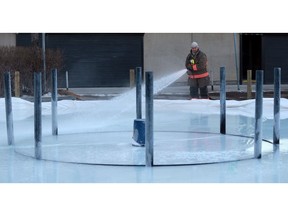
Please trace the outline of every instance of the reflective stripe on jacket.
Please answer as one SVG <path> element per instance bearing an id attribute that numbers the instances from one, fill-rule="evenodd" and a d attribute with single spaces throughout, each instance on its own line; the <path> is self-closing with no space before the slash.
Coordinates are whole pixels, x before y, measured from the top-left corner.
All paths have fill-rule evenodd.
<path id="1" fill-rule="evenodd" d="M 188 78 L 194 79 L 199 78 L 203 78 L 209 76 L 209 73 L 208 72 L 204 72 L 206 73 L 191 75 L 187 75 L 190 77 Z"/>

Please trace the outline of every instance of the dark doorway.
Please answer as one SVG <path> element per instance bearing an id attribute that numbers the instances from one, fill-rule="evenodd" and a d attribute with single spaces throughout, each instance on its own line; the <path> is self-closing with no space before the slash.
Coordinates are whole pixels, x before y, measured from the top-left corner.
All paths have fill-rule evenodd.
<path id="1" fill-rule="evenodd" d="M 281 83 L 285 84 L 288 83 L 288 33 L 265 33 L 261 34 L 259 33 L 255 34 L 251 33 L 242 33 L 240 36 L 240 80 L 241 84 L 247 82 L 247 70 L 252 70 L 252 79 L 255 80 L 255 76 L 256 70 L 264 70 L 264 84 L 274 84 L 274 68 L 277 67 L 281 68 Z"/>
<path id="2" fill-rule="evenodd" d="M 263 35 L 262 44 L 263 44 L 262 61 L 263 68 L 264 72 L 264 83 L 267 84 L 273 84 L 274 80 L 274 68 L 277 67 L 281 68 L 281 82 L 284 83 L 288 83 L 288 34 L 286 33 L 268 33 Z"/>
<path id="3" fill-rule="evenodd" d="M 242 33 L 241 35 L 240 33 L 240 80 L 241 84 L 246 82 L 247 80 L 247 70 L 252 70 L 252 80 L 255 80 L 255 74 L 256 70 L 258 70 L 262 69 L 262 38 L 263 34 Z"/>

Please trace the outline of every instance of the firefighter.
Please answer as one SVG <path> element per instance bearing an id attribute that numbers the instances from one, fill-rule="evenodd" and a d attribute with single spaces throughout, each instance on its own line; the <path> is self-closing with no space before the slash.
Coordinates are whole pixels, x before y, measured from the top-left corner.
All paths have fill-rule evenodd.
<path id="1" fill-rule="evenodd" d="M 185 66 L 186 64 L 188 79 L 188 84 L 190 87 L 190 99 L 209 99 L 208 94 L 208 86 L 210 83 L 210 79 L 209 74 L 207 68 L 207 58 L 206 54 L 199 49 L 199 46 L 197 42 L 192 42 L 191 47 L 190 53 L 187 55 Z M 200 98 L 199 95 L 199 89 L 200 91 Z"/>

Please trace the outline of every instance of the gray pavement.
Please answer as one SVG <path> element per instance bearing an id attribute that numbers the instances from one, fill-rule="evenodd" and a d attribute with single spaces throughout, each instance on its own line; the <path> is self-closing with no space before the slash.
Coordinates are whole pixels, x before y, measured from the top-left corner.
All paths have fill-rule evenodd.
<path id="1" fill-rule="evenodd" d="M 131 89 L 130 87 L 112 87 L 108 88 L 71 88 L 68 90 L 80 96 L 85 100 L 105 99 L 109 99 L 119 95 Z M 175 82 L 163 89 L 154 97 L 157 99 L 189 99 L 189 87 L 186 82 Z M 243 92 L 243 93 L 247 92 L 247 85 L 245 84 L 239 85 L 226 83 L 226 92 Z M 216 93 L 216 94 L 220 92 L 220 86 L 218 82 L 212 86 L 212 85 L 208 87 L 209 93 Z M 264 85 L 263 87 L 264 91 L 273 91 L 275 85 Z M 288 91 L 288 84 L 281 84 L 281 91 Z M 256 85 L 254 83 L 252 86 L 252 92 L 255 92 Z"/>
<path id="2" fill-rule="evenodd" d="M 58 95 L 58 100 L 108 100 L 112 98 L 122 94 L 132 89 L 133 88 L 127 87 L 97 87 L 93 88 L 76 88 L 62 89 L 62 93 Z M 184 100 L 189 99 L 189 87 L 186 82 L 175 82 L 163 89 L 155 95 L 155 99 Z M 247 85 L 245 84 L 239 85 L 227 83 L 226 86 L 226 92 L 239 92 L 244 94 L 247 90 Z M 215 83 L 215 85 L 209 85 L 208 89 L 211 99 L 219 99 L 220 86 L 219 83 Z M 273 92 L 274 85 L 263 85 L 264 92 Z M 44 102 L 51 100 L 51 95 L 43 95 L 42 100 Z M 22 96 L 22 100 L 23 99 L 33 102 L 34 99 L 33 96 Z M 288 92 L 288 84 L 281 84 L 281 90 L 287 92 Z M 256 85 L 254 83 L 252 86 L 252 92 L 255 92 Z"/>

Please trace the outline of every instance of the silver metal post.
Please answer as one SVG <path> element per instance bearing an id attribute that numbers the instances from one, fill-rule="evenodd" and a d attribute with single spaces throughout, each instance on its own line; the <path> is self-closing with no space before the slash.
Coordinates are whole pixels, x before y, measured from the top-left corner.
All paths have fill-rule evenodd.
<path id="1" fill-rule="evenodd" d="M 236 74 L 237 84 L 237 88 L 238 92 L 240 90 L 239 83 L 239 76 L 238 65 L 237 50 L 236 35 L 236 33 L 232 34 L 234 35 L 234 44 L 235 58 L 235 62 Z"/>
<path id="2" fill-rule="evenodd" d="M 43 74 L 44 86 L 43 84 L 44 88 L 44 92 L 46 92 L 46 42 L 45 33 L 42 33 L 42 49 L 43 65 Z"/>
<path id="3" fill-rule="evenodd" d="M 153 144 L 154 140 L 153 133 L 153 72 L 149 71 L 145 73 L 145 81 L 146 87 L 145 91 L 146 99 L 146 112 L 145 135 L 145 139 L 146 157 L 146 166 L 150 167 L 153 166 Z"/>
<path id="4" fill-rule="evenodd" d="M 214 91 L 214 73 L 211 69 L 210 73 L 211 83 L 211 91 Z"/>
<path id="5" fill-rule="evenodd" d="M 279 144 L 280 142 L 280 107 L 281 89 L 281 68 L 274 68 L 274 117 L 273 136 L 273 143 L 275 144 Z"/>
<path id="6" fill-rule="evenodd" d="M 66 72 L 66 90 L 70 89 L 69 88 L 69 75 L 67 70 Z"/>
<path id="7" fill-rule="evenodd" d="M 220 67 L 220 133 L 222 134 L 226 134 L 226 76 L 225 67 Z"/>
<path id="8" fill-rule="evenodd" d="M 52 135 L 58 135 L 58 129 L 57 112 L 57 103 L 58 99 L 57 90 L 57 69 L 53 69 L 52 72 L 52 95 L 51 99 L 52 113 Z"/>
<path id="9" fill-rule="evenodd" d="M 142 117 L 142 90 L 141 86 L 142 82 L 142 68 L 140 67 L 136 67 L 136 77 L 135 75 L 136 79 L 136 117 L 137 119 L 141 119 Z"/>
<path id="10" fill-rule="evenodd" d="M 254 146 L 254 157 L 259 159 L 260 157 L 261 159 L 262 143 L 262 124 L 263 104 L 263 70 L 256 70 L 256 89 L 255 108 L 255 127 Z"/>
<path id="11" fill-rule="evenodd" d="M 36 72 L 35 74 L 34 72 L 34 129 L 35 149 L 35 155 L 36 159 L 41 159 L 42 157 L 41 145 L 42 137 L 42 124 L 41 113 L 42 115 L 41 109 L 42 97 L 41 99 L 42 93 L 41 95 L 42 90 L 41 79 L 41 74 L 40 72 Z"/>
<path id="12" fill-rule="evenodd" d="M 13 145 L 14 143 L 14 136 L 13 123 L 12 104 L 11 84 L 11 77 L 10 72 L 5 72 L 4 75 L 4 87 L 5 99 L 6 117 L 7 136 L 8 140 L 8 145 Z"/>

